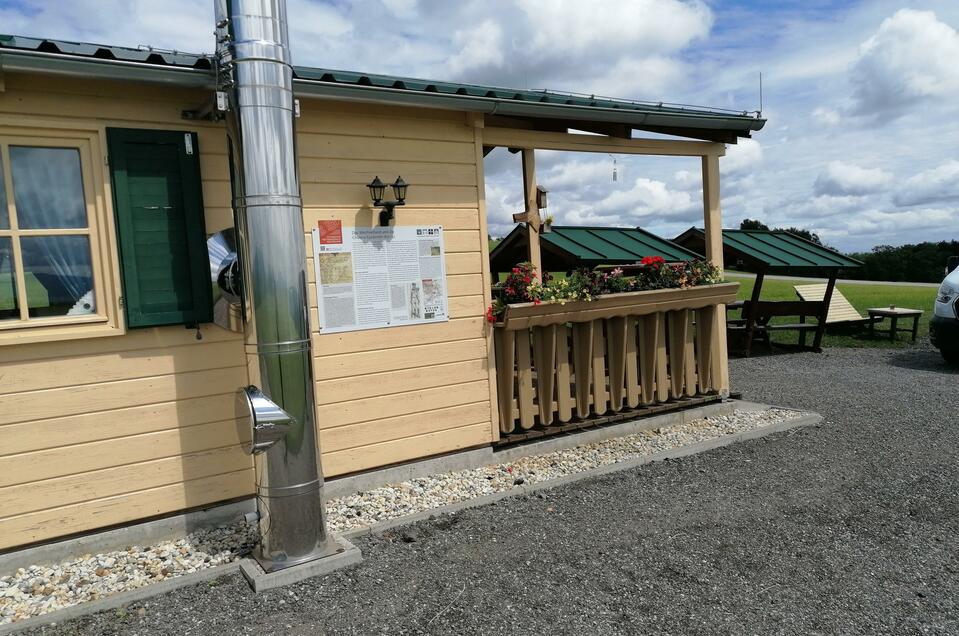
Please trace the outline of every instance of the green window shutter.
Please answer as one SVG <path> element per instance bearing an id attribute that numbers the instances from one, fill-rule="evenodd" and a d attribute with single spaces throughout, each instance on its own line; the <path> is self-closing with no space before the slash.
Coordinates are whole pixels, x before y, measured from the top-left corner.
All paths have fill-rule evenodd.
<path id="1" fill-rule="evenodd" d="M 127 321 L 129 328 L 179 324 L 192 325 L 212 321 L 212 299 L 200 174 L 198 141 L 195 133 L 138 129 L 108 128 L 107 133 Z"/>

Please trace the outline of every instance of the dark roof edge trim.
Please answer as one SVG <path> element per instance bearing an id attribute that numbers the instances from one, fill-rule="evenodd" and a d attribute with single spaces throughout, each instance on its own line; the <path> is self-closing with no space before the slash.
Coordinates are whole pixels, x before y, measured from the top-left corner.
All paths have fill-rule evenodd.
<path id="1" fill-rule="evenodd" d="M 504 100 L 499 98 L 412 91 L 404 89 L 344 84 L 311 80 L 294 79 L 294 87 L 298 96 L 455 110 L 510 116 L 520 116 L 620 123 L 638 126 L 675 126 L 730 131 L 745 135 L 764 126 L 766 120 L 745 116 L 726 116 L 709 112 L 638 112 L 612 108 Z M 27 72 L 80 77 L 145 82 L 215 90 L 215 75 L 211 70 L 159 65 L 141 62 L 83 57 L 67 54 L 2 48 L 0 52 L 0 69 L 12 72 Z"/>
<path id="2" fill-rule="evenodd" d="M 195 88 L 215 89 L 215 77 L 213 71 L 208 70 L 173 66 L 161 66 L 154 63 L 79 57 L 75 55 L 37 51 L 27 51 L 3 48 L 0 52 L 0 70 L 11 72 L 43 73 L 55 75 L 118 80 L 136 81 Z"/>
<path id="3" fill-rule="evenodd" d="M 759 130 L 765 125 L 765 120 L 750 117 L 717 115 L 713 113 L 679 112 L 660 113 L 652 112 L 645 113 L 613 108 L 515 101 L 489 97 L 418 92 L 394 88 L 344 84 L 296 79 L 294 83 L 298 95 L 350 101 L 375 102 L 411 106 L 420 106 L 477 112 L 494 115 L 536 117 L 563 119 L 576 119 L 637 125 L 678 126 L 716 130 L 739 131 L 743 133 Z"/>

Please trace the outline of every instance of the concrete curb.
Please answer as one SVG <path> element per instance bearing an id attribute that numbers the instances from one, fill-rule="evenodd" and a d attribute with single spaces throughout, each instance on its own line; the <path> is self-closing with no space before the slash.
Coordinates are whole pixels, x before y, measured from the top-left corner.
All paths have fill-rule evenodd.
<path id="1" fill-rule="evenodd" d="M 334 536 L 334 540 L 339 547 L 337 552 L 311 561 L 269 573 L 265 572 L 257 561 L 252 558 L 245 558 L 240 561 L 240 571 L 252 588 L 255 594 L 285 586 L 311 578 L 324 576 L 334 571 L 352 566 L 362 562 L 363 558 L 360 550 L 342 536 Z"/>
<path id="2" fill-rule="evenodd" d="M 0 555 L 0 576 L 12 574 L 19 568 L 42 563 L 56 563 L 84 555 L 116 550 L 123 550 L 132 545 L 150 545 L 162 541 L 179 539 L 192 532 L 233 522 L 256 510 L 255 500 L 252 498 L 175 515 L 155 520 L 99 532 L 10 552 Z"/>
<path id="3" fill-rule="evenodd" d="M 381 522 L 370 526 L 350 530 L 338 534 L 349 539 L 379 534 L 391 529 L 412 524 L 429 519 L 495 503 L 506 498 L 533 494 L 540 491 L 556 488 L 583 480 L 631 469 L 654 462 L 685 457 L 748 440 L 759 438 L 773 434 L 820 423 L 823 419 L 821 415 L 813 413 L 753 430 L 736 433 L 657 453 L 595 468 L 590 470 L 533 484 L 523 484 L 507 490 Z"/>
<path id="4" fill-rule="evenodd" d="M 230 563 L 202 570 L 110 596 L 106 598 L 79 604 L 13 623 L 0 626 L 0 636 L 6 636 L 19 631 L 69 620 L 85 615 L 117 608 L 125 605 L 184 587 L 213 580 L 219 577 L 239 572 L 239 560 Z"/>

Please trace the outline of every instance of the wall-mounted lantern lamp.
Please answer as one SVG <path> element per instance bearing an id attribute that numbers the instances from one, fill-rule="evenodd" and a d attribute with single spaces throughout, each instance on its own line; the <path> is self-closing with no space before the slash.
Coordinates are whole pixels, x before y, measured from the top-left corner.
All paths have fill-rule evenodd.
<path id="1" fill-rule="evenodd" d="M 408 185 L 399 175 L 391 185 L 395 199 L 391 200 L 384 200 L 387 185 L 376 176 L 368 185 L 373 206 L 383 208 L 379 214 L 379 226 L 388 226 L 390 222 L 394 217 L 394 207 L 405 205 L 405 201 Z"/>

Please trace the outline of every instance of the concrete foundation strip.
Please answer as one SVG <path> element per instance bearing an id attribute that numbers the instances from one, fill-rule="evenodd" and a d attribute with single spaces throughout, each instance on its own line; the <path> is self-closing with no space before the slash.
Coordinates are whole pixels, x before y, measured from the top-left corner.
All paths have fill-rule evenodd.
<path id="1" fill-rule="evenodd" d="M 533 484 L 521 484 L 508 490 L 380 522 L 371 526 L 350 530 L 337 535 L 345 539 L 381 534 L 386 531 L 432 518 L 494 503 L 509 497 L 529 495 L 579 481 L 630 469 L 654 462 L 685 457 L 729 445 L 819 423 L 823 420 L 821 414 L 809 413 L 804 415 L 767 426 L 728 435 L 653 454 L 602 466 L 579 473 Z M 18 631 L 73 619 L 85 615 L 117 608 L 180 588 L 214 580 L 240 571 L 240 564 L 238 560 L 231 563 L 203 570 L 114 595 L 106 598 L 73 606 L 0 627 L 0 636 L 5 636 Z M 751 410 L 759 410 L 763 405 L 742 404 Z"/>

